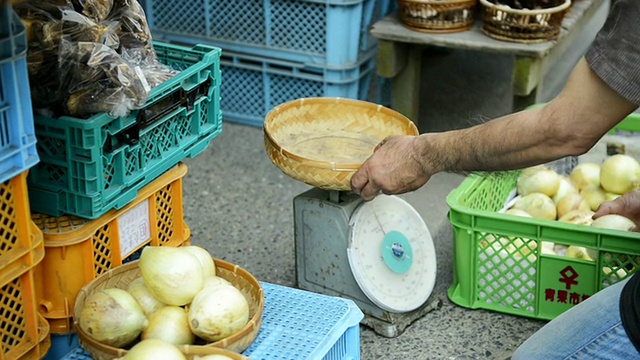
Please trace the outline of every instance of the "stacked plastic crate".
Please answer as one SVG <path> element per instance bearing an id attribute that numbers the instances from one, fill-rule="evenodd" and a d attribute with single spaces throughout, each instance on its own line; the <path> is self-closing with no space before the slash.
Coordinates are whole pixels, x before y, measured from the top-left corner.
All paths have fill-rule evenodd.
<path id="1" fill-rule="evenodd" d="M 9 5 L 4 2 L 0 6 L 0 336 L 1 340 L 0 359 L 39 359 L 46 353 L 50 346 L 49 326 L 46 320 L 38 314 L 35 296 L 36 281 L 34 277 L 35 268 L 44 258 L 44 250 L 42 232 L 31 222 L 26 179 L 28 171 L 38 160 L 35 145 L 33 115 L 31 107 L 26 60 L 26 40 L 25 29 Z"/>
<path id="2" fill-rule="evenodd" d="M 158 39 L 188 44 L 207 43 L 224 49 L 221 64 L 223 77 L 222 106 L 224 120 L 261 127 L 265 116 L 272 108 L 287 101 L 299 98 L 324 96 L 353 98 L 386 104 L 388 96 L 384 83 L 376 74 L 376 41 L 367 33 L 371 25 L 392 11 L 396 4 L 394 0 L 271 0 L 254 1 L 231 0 L 202 0 L 196 1 L 148 0 L 143 3 L 152 33 Z"/>
<path id="3" fill-rule="evenodd" d="M 152 89 L 144 107 L 123 117 L 112 117 L 102 112 L 88 118 L 75 118 L 68 116 L 52 118 L 32 110 L 25 54 L 28 46 L 20 19 L 14 15 L 11 30 L 21 29 L 21 44 L 0 42 L 3 90 L 0 94 L 1 130 L 9 124 L 9 133 L 0 135 L 3 146 L 0 155 L 16 151 L 16 145 L 30 145 L 19 160 L 31 154 L 39 162 L 31 161 L 28 174 L 23 170 L 8 186 L 23 186 L 14 194 L 2 195 L 9 190 L 0 187 L 0 201 L 16 200 L 23 195 L 25 204 L 16 207 L 25 218 L 1 221 L 31 234 L 20 239 L 26 247 L 31 246 L 33 254 L 27 254 L 20 260 L 29 266 L 29 286 L 23 292 L 33 310 L 27 313 L 34 326 L 32 344 L 37 344 L 37 318 L 43 318 L 51 344 L 45 359 L 59 359 L 77 346 L 73 323 L 73 310 L 76 297 L 81 288 L 100 274 L 139 256 L 142 247 L 147 245 L 180 246 L 190 244 L 190 230 L 184 221 L 182 181 L 188 170 L 181 160 L 199 155 L 222 130 L 222 120 L 220 108 L 220 49 L 208 46 L 183 47 L 155 41 L 154 48 L 159 60 L 180 72 Z M 18 47 L 21 53 L 20 68 L 3 60 L 7 48 L 17 54 Z M 0 332 L 11 331 L 2 338 L 30 339 L 22 333 L 2 323 Z M 13 123 L 25 127 L 30 124 L 27 134 L 13 141 Z M 0 244 L 0 280 L 5 281 L 5 244 Z M 0 311 L 0 317 L 14 318 L 13 313 Z M 6 301 L 3 287 L 2 304 L 13 303 L 11 299 Z M 8 296 L 18 296 L 10 287 Z M 6 78 L 13 75 L 21 76 L 18 80 Z M 6 210 L 3 202 L 0 213 Z M 15 167 L 19 159 L 12 159 Z"/>

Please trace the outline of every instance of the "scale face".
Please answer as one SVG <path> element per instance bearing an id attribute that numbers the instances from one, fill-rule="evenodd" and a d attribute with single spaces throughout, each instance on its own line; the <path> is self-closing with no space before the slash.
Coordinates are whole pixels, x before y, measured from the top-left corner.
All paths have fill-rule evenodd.
<path id="1" fill-rule="evenodd" d="M 435 285 L 436 273 L 436 263 L 435 250 L 429 230 L 417 211 L 409 204 L 397 196 L 378 195 L 373 201 L 361 203 L 350 218 L 351 233 L 347 253 L 352 272 L 361 289 L 373 303 L 386 311 L 400 313 L 415 310 L 427 301 Z"/>

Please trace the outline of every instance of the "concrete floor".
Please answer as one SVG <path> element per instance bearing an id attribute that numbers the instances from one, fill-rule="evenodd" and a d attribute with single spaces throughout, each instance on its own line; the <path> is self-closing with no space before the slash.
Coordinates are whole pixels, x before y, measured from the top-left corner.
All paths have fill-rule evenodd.
<path id="1" fill-rule="evenodd" d="M 265 153 L 261 129 L 224 122 L 223 133 L 214 140 L 206 151 L 194 159 L 186 160 L 190 171 L 184 180 L 185 219 L 192 232 L 192 243 L 204 246 L 216 256 L 244 267 L 262 281 L 295 287 L 295 255 L 292 199 L 310 187 L 288 177 L 272 164 Z M 461 175 L 443 173 L 436 175 L 423 189 L 401 196 L 415 207 L 429 227 L 436 247 L 438 263 L 437 283 L 431 296 L 444 302 L 442 307 L 417 320 L 398 338 L 386 338 L 361 325 L 361 359 L 505 359 L 523 341 L 542 326 L 545 322 L 480 310 L 469 310 L 453 304 L 445 294 L 452 281 L 452 229 L 446 218 L 448 210 L 444 197 L 464 179 Z M 468 126 L 473 123 L 507 113 L 510 108 L 510 69 L 513 59 L 462 51 L 434 52 L 426 51 L 423 73 L 425 98 L 418 123 L 421 131 L 439 131 Z M 574 48 L 549 77 L 545 101 L 555 94 L 566 79 L 566 74 L 582 53 L 601 24 L 594 24 L 576 44 Z M 601 20 L 607 12 L 605 8 L 600 15 Z"/>

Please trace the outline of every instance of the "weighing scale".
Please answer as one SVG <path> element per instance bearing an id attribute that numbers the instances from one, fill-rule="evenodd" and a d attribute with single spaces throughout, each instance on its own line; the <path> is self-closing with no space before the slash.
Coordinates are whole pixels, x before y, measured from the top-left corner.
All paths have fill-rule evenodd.
<path id="1" fill-rule="evenodd" d="M 401 334 L 410 323 L 442 305 L 439 299 L 430 300 L 436 277 L 436 262 L 435 249 L 428 228 L 414 208 L 397 196 L 379 195 L 371 202 L 364 202 L 359 195 L 349 192 L 313 188 L 297 196 L 293 199 L 295 232 L 297 284 L 299 288 L 319 293 L 353 299 L 365 315 L 363 323 L 382 336 L 395 337 Z"/>
<path id="2" fill-rule="evenodd" d="M 350 191 L 350 178 L 385 137 L 393 135 L 418 135 L 418 130 L 409 119 L 395 111 L 373 103 L 341 98 L 310 98 L 295 100 L 275 107 L 265 118 L 264 127 L 266 151 L 273 163 L 289 176 L 313 186 L 310 190 L 296 196 L 293 201 L 295 234 L 297 286 L 304 290 L 352 299 L 365 314 L 363 323 L 385 337 L 399 336 L 409 324 L 441 304 L 439 300 L 429 301 L 436 279 L 436 261 L 434 245 L 427 226 L 415 209 L 399 197 L 380 195 L 367 203 Z"/>

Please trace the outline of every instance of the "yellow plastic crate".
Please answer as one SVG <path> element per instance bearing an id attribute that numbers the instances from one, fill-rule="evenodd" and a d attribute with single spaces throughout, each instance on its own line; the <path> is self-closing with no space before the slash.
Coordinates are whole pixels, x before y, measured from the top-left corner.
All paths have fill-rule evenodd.
<path id="1" fill-rule="evenodd" d="M 84 219 L 73 216 L 52 217 L 40 214 L 32 214 L 33 221 L 42 230 L 44 237 L 45 257 L 41 264 L 36 268 L 37 300 L 40 313 L 49 321 L 51 334 L 65 334 L 73 331 L 73 308 L 76 297 L 81 288 L 98 276 L 134 257 L 141 248 L 148 244 L 158 246 L 181 246 L 190 244 L 190 231 L 183 218 L 183 202 L 182 179 L 187 174 L 187 165 L 179 164 L 162 175 L 141 190 L 136 199 L 120 210 L 113 210 L 94 220 Z"/>
<path id="2" fill-rule="evenodd" d="M 27 218 L 15 219 L 31 228 L 29 238 L 33 239 L 33 244 L 26 254 L 19 257 L 18 261 L 11 262 L 11 266 L 5 266 L 0 272 L 0 337 L 2 341 L 0 352 L 0 360 L 16 360 L 39 359 L 45 355 L 51 345 L 48 321 L 38 314 L 35 295 L 34 268 L 41 262 L 44 257 L 43 237 L 41 231 Z M 2 225 L 7 227 L 7 214 L 6 203 L 3 203 Z M 3 261 L 8 255 L 2 255 Z M 7 240 L 5 235 L 2 240 Z"/>

